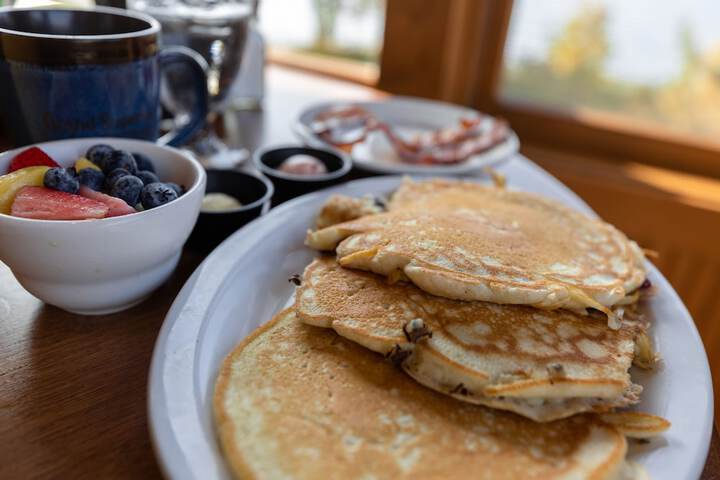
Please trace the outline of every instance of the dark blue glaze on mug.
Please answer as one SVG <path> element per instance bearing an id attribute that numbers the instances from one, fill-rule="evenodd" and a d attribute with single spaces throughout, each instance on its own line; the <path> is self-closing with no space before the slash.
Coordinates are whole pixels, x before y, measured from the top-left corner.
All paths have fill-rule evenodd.
<path id="1" fill-rule="evenodd" d="M 91 10 L 0 9 L 0 111 L 5 129 L 16 146 L 57 139 L 96 136 L 112 136 L 156 140 L 159 134 L 160 110 L 159 106 L 160 71 L 164 64 L 185 63 L 195 75 L 198 103 L 191 114 L 191 122 L 179 130 L 168 143 L 177 145 L 184 142 L 203 124 L 207 109 L 206 77 L 202 67 L 192 56 L 176 50 L 160 51 L 158 47 L 159 24 L 149 16 L 110 8 L 98 8 Z"/>
<path id="2" fill-rule="evenodd" d="M 0 92 L 6 127 L 12 137 L 24 144 L 57 139 L 98 136 L 124 137 L 154 140 L 158 137 L 159 111 L 157 107 L 159 100 L 159 68 L 155 57 L 117 65 L 80 65 L 69 68 L 49 68 L 14 62 L 0 61 L 0 85 L 11 85 Z"/>

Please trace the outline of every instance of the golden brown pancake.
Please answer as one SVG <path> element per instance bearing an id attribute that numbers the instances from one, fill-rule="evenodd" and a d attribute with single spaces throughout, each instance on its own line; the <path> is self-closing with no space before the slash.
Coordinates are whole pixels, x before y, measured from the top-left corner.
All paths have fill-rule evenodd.
<path id="1" fill-rule="evenodd" d="M 422 183 L 406 181 L 394 195 L 387 213 L 366 216 L 309 233 L 306 242 L 312 248 L 328 251 L 336 250 L 340 265 L 374 272 L 382 275 L 406 277 L 420 288 L 435 295 L 462 300 L 477 300 L 503 304 L 523 304 L 545 309 L 567 308 L 581 313 L 590 307 L 602 310 L 614 319 L 609 307 L 623 303 L 645 280 L 644 257 L 638 246 L 609 224 L 593 219 L 540 196 L 467 183 L 436 180 Z"/>
<path id="2" fill-rule="evenodd" d="M 340 195 L 331 195 L 323 205 L 316 219 L 316 228 L 321 229 L 326 227 L 372 214 L 382 213 L 385 209 L 379 205 L 377 200 L 371 196 L 366 196 L 359 198 Z"/>
<path id="3" fill-rule="evenodd" d="M 540 311 L 531 307 L 451 300 L 431 295 L 408 283 L 389 284 L 382 276 L 341 268 L 332 257 L 320 257 L 305 269 L 301 285 L 296 292 L 295 312 L 300 320 L 311 325 L 334 329 L 338 334 L 376 352 L 393 356 L 411 376 L 426 386 L 464 401 L 509 410 L 539 421 L 549 421 L 587 411 L 603 411 L 636 403 L 641 387 L 632 384 L 628 370 L 633 360 L 636 336 L 646 328 L 640 321 L 627 319 L 620 330 L 608 330 L 604 318 L 586 318 L 564 310 Z"/>
<path id="4" fill-rule="evenodd" d="M 634 472 L 635 476 L 621 478 L 640 478 L 640 468 L 629 469 L 625 461 L 626 441 L 618 429 L 590 415 L 581 415 L 551 423 L 539 424 L 513 414 L 460 402 L 420 386 L 379 356 L 327 330 L 301 324 L 287 309 L 241 343 L 226 359 L 220 371 L 214 398 L 214 411 L 221 444 L 234 474 L 242 479 L 310 479 L 325 478 L 414 480 L 463 478 L 530 479 L 578 478 L 611 479 Z"/>

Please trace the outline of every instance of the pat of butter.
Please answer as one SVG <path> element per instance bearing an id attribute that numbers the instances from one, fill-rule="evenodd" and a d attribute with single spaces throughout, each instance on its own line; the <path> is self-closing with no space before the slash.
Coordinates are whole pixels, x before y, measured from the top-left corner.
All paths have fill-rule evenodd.
<path id="1" fill-rule="evenodd" d="M 210 212 L 217 212 L 235 209 L 241 207 L 242 203 L 232 196 L 223 193 L 216 192 L 212 193 L 209 193 L 205 195 L 202 202 L 201 211 Z"/>
<path id="2" fill-rule="evenodd" d="M 289 157 L 278 167 L 279 170 L 286 173 L 302 175 L 314 175 L 327 173 L 327 167 L 323 162 L 313 156 L 302 154 L 297 154 Z"/>

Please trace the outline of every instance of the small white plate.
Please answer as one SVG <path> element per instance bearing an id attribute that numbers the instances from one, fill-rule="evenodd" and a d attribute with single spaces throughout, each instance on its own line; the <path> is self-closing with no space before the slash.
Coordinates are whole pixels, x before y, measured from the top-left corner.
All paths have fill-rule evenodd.
<path id="1" fill-rule="evenodd" d="M 168 477 L 175 479 L 200 479 L 229 478 L 215 435 L 211 409 L 211 401 L 219 365 L 234 346 L 288 303 L 294 289 L 287 278 L 302 271 L 316 254 L 303 245 L 306 231 L 312 224 L 321 204 L 332 193 L 359 196 L 367 193 L 386 194 L 398 187 L 400 177 L 377 177 L 349 183 L 287 202 L 233 235 L 209 256 L 186 283 L 169 312 L 156 343 L 149 379 L 149 415 L 152 437 L 160 464 Z M 696 479 L 700 475 L 706 458 L 712 426 L 712 388 L 708 363 L 699 335 L 687 310 L 667 281 L 653 266 L 649 264 L 649 277 L 657 289 L 657 295 L 649 302 L 653 325 L 651 333 L 664 361 L 656 372 L 648 374 L 633 370 L 633 378 L 646 388 L 638 409 L 666 417 L 673 426 L 664 436 L 645 446 L 632 446 L 630 458 L 644 464 L 654 480 Z M 541 193 L 587 213 L 593 213 L 578 197 L 534 164 L 518 155 L 502 166 L 501 172 L 507 175 L 510 188 Z"/>
<path id="2" fill-rule="evenodd" d="M 428 131 L 432 131 L 457 125 L 461 118 L 473 117 L 479 114 L 476 110 L 443 102 L 411 97 L 395 96 L 380 101 L 368 102 L 327 102 L 313 105 L 302 112 L 293 126 L 293 130 L 307 145 L 315 147 L 334 148 L 314 134 L 310 127 L 319 112 L 337 106 L 351 104 L 362 107 L 389 124 L 402 136 Z M 399 158 L 384 135 L 379 132 L 371 133 L 366 140 L 354 146 L 351 155 L 356 167 L 377 173 L 396 174 L 406 174 L 459 175 L 478 171 L 509 158 L 519 151 L 519 141 L 517 135 L 511 131 L 507 139 L 503 142 L 487 151 L 474 155 L 464 162 L 450 165 L 416 165 L 404 162 Z"/>

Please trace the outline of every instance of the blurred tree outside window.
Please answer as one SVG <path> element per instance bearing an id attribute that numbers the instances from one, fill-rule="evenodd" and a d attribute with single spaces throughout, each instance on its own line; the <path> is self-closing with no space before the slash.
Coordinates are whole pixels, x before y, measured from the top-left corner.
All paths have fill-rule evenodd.
<path id="1" fill-rule="evenodd" d="M 500 91 L 501 98 L 568 110 L 589 109 L 616 113 L 638 120 L 659 123 L 677 130 L 720 141 L 720 28 L 720 3 L 715 0 L 689 0 L 682 2 L 639 0 L 628 1 L 620 0 L 556 0 L 552 2 L 539 2 L 516 0 L 507 39 Z"/>
<path id="2" fill-rule="evenodd" d="M 287 50 L 367 63 L 378 64 L 382 43 L 384 28 L 385 0 L 260 0 L 260 9 L 259 14 L 260 28 L 270 46 Z"/>

